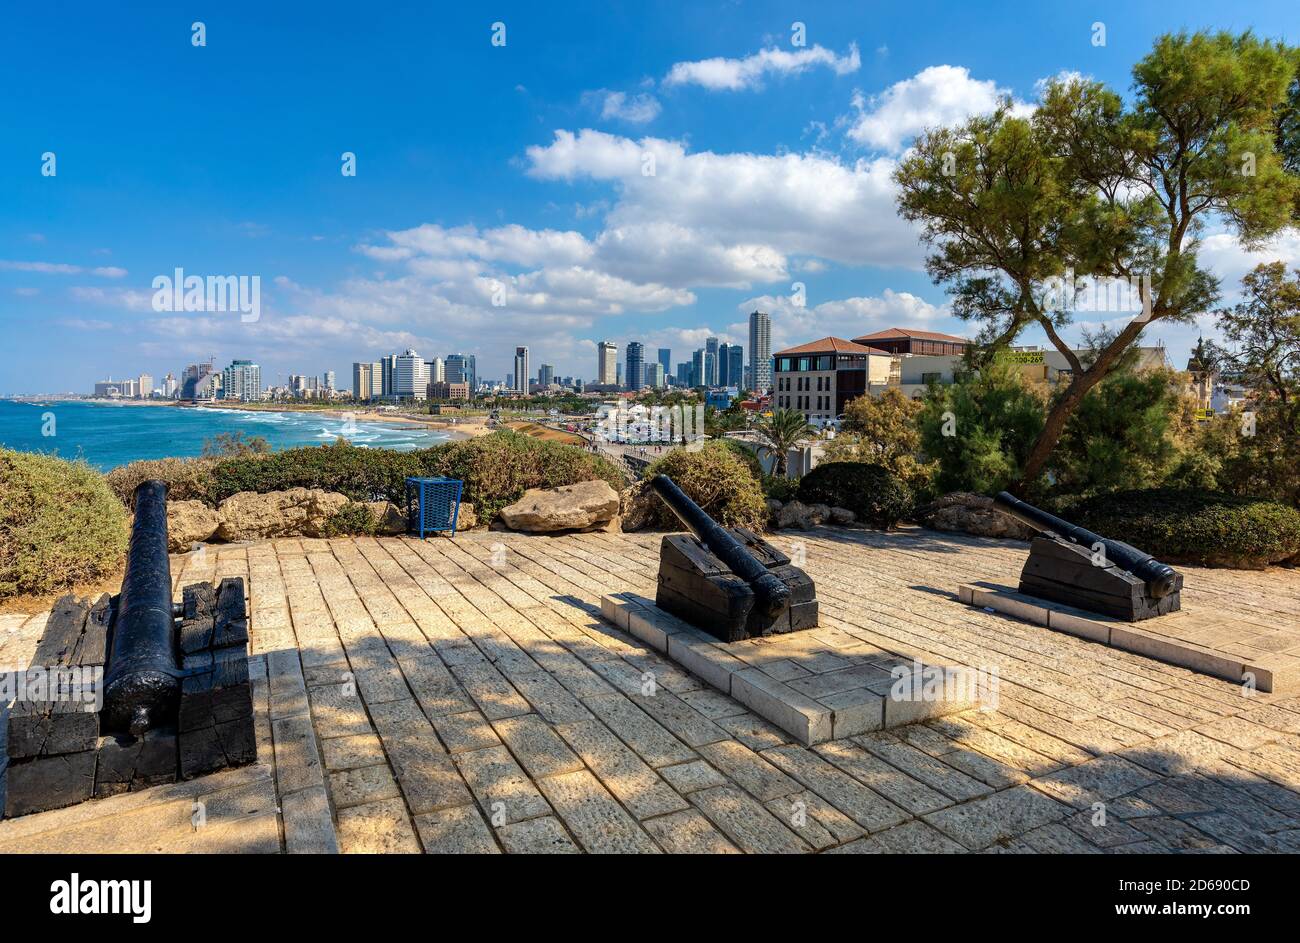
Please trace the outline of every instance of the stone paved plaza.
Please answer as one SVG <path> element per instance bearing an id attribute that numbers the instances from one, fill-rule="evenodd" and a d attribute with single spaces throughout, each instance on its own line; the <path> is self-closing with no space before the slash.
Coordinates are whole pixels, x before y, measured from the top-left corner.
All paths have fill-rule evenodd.
<path id="1" fill-rule="evenodd" d="M 66 851 L 667 852 L 1295 852 L 1300 851 L 1300 701 L 1293 687 L 1266 694 L 959 603 L 956 586 L 984 579 L 1014 584 L 1027 546 L 913 529 L 893 534 L 827 528 L 773 540 L 784 551 L 800 540 L 821 601 L 822 625 L 782 669 L 791 680 L 865 649 L 907 653 L 929 661 L 998 669 L 1000 684 L 996 711 L 971 711 L 806 747 L 600 617 L 600 597 L 618 591 L 653 597 L 659 534 L 590 534 L 552 538 L 490 532 L 429 539 L 280 540 L 173 557 L 175 584 L 244 575 L 250 583 L 260 763 L 245 769 L 0 823 L 0 851 Z M 1294 571 L 1239 572 L 1186 569 L 1185 607 L 1231 611 L 1281 653 L 1300 656 L 1300 579 Z M 0 667 L 26 666 L 40 633 L 42 617 L 0 616 Z"/>

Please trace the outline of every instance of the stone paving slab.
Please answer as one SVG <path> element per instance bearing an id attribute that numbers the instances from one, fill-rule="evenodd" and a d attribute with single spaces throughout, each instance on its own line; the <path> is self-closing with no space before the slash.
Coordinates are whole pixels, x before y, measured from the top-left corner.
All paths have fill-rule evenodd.
<path id="1" fill-rule="evenodd" d="M 1232 682 L 1253 684 L 1259 691 L 1296 693 L 1300 672 L 1300 621 L 1254 622 L 1237 618 L 1231 612 L 1211 610 L 1183 610 L 1134 623 L 1130 623 L 1019 593 L 1012 587 L 984 582 L 960 585 L 957 592 L 960 600 L 968 605 L 995 610 L 1039 625 Z"/>
<path id="2" fill-rule="evenodd" d="M 971 709 L 978 704 L 964 697 L 926 696 L 919 686 L 900 693 L 892 669 L 899 665 L 920 674 L 937 669 L 955 677 L 973 673 L 962 665 L 927 666 L 897 645 L 891 652 L 863 645 L 845 635 L 841 652 L 835 652 L 824 634 L 811 630 L 723 644 L 655 605 L 652 600 L 630 591 L 603 595 L 600 614 L 608 621 L 656 649 L 699 680 L 728 695 L 807 746 Z"/>
<path id="3" fill-rule="evenodd" d="M 672 658 L 666 630 L 659 646 L 602 617 L 602 596 L 653 598 L 660 534 L 588 534 L 544 538 L 496 531 L 433 539 L 290 539 L 216 548 L 172 558 L 175 585 L 242 575 L 249 579 L 253 684 L 260 762 L 254 767 L 0 823 L 0 851 L 44 849 L 440 853 L 708 852 L 987 853 L 1294 852 L 1300 850 L 1300 697 L 1256 690 L 959 602 L 949 583 L 1014 582 L 1026 545 L 911 529 L 888 533 L 822 528 L 770 539 L 783 551 L 801 550 L 818 588 L 823 625 L 782 649 L 748 644 L 731 660 L 682 644 L 707 672 L 721 665 L 754 672 L 835 712 L 850 680 L 870 684 L 895 656 L 998 671 L 997 710 L 974 710 L 837 736 L 808 747 L 734 694 L 711 686 Z M 1185 568 L 1184 607 L 1236 612 L 1235 638 L 1215 640 L 1212 626 L 1188 624 L 1189 642 L 1291 654 L 1279 628 L 1300 622 L 1300 586 L 1292 571 L 1239 572 Z M 0 622 L 0 668 L 28 663 L 44 615 Z M 191 826 L 195 798 L 205 795 L 208 828 Z"/>

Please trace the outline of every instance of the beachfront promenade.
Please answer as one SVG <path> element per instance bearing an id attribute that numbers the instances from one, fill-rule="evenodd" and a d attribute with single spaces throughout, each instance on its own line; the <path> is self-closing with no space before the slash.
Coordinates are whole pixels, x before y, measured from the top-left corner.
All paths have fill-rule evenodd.
<path id="1" fill-rule="evenodd" d="M 987 579 L 1014 584 L 1025 545 L 910 529 L 896 534 L 824 528 L 775 541 L 783 550 L 799 539 L 822 602 L 822 625 L 779 671 L 809 685 L 882 649 L 998 670 L 998 707 L 806 747 L 600 618 L 600 596 L 624 590 L 653 597 L 659 534 L 589 534 L 551 538 L 485 531 L 435 539 L 285 539 L 173 557 L 175 585 L 235 575 L 249 578 L 260 762 L 251 767 L 0 824 L 0 850 L 449 852 L 458 851 L 963 852 L 1300 851 L 1300 699 L 1293 679 L 1281 678 L 1277 694 L 1247 693 L 1232 684 L 958 603 L 957 585 Z M 1300 582 L 1292 571 L 1241 572 L 1186 569 L 1185 607 L 1232 608 L 1235 631 L 1289 657 L 1300 656 Z M 0 666 L 26 665 L 40 633 L 41 617 L 0 616 Z"/>

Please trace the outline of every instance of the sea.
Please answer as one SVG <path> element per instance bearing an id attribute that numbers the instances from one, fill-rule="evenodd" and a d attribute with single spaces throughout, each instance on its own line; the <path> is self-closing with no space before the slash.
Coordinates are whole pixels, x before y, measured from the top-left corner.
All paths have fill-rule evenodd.
<path id="1" fill-rule="evenodd" d="M 405 451 L 432 446 L 452 438 L 449 434 L 406 423 L 356 422 L 345 432 L 343 418 L 302 411 L 272 411 L 119 404 L 60 400 L 28 402 L 0 400 L 0 446 L 21 451 L 51 453 L 67 459 L 81 458 L 103 472 L 135 460 L 200 456 L 205 443 L 220 433 L 242 432 L 245 438 L 262 437 L 275 449 L 331 443 L 341 435 L 357 446 Z"/>

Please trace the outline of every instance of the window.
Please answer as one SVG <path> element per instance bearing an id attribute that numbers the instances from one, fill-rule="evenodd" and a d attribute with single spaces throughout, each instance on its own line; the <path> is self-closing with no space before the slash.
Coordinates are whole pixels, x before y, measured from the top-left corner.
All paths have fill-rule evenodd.
<path id="1" fill-rule="evenodd" d="M 929 372 L 921 374 L 921 379 L 922 384 L 939 383 L 941 380 L 941 373 L 937 372 Z"/>
<path id="2" fill-rule="evenodd" d="M 800 371 L 808 371 L 810 368 L 810 358 L 806 357 L 798 358 L 798 364 L 797 369 Z"/>

